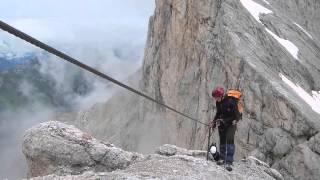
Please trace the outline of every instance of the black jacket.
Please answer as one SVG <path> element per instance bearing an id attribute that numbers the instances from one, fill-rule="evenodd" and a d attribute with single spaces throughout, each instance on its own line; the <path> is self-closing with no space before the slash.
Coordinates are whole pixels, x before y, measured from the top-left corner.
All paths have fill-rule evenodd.
<path id="1" fill-rule="evenodd" d="M 238 110 L 238 104 L 237 106 L 238 101 L 237 99 L 233 97 L 232 97 L 227 96 L 223 97 L 222 101 L 218 102 L 217 100 L 216 105 L 217 110 L 214 120 L 221 119 L 223 120 L 224 125 L 228 126 L 231 125 L 233 120 L 239 121 L 241 116 L 239 111 Z"/>

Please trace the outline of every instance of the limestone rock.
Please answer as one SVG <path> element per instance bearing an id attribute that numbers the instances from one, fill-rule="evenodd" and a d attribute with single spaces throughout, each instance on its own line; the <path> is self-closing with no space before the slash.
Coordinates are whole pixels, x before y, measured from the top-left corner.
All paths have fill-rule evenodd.
<path id="1" fill-rule="evenodd" d="M 307 143 L 308 147 L 314 152 L 318 154 L 320 154 L 320 133 L 317 134 L 310 139 Z"/>
<path id="2" fill-rule="evenodd" d="M 272 160 L 276 157 L 282 158 L 284 156 L 293 148 L 293 144 L 295 144 L 295 142 L 293 138 L 286 132 L 279 128 L 271 128 L 265 131 L 264 138 L 259 142 L 259 146 L 261 151 L 264 156 L 263 160 L 272 164 Z"/>
<path id="3" fill-rule="evenodd" d="M 236 180 L 253 180 L 257 179 L 274 180 L 282 180 L 283 178 L 278 172 L 272 169 L 257 165 L 247 162 L 235 163 L 233 172 L 226 171 L 222 166 L 218 166 L 214 163 L 206 160 L 183 155 L 176 155 L 168 157 L 157 155 L 150 155 L 146 160 L 133 164 L 124 170 L 119 170 L 111 172 L 102 172 L 98 173 L 94 172 L 86 172 L 81 175 L 67 175 L 65 176 L 51 175 L 43 177 L 33 178 L 31 180 L 40 180 L 71 179 L 87 180 L 100 179 L 126 179 L 130 180 L 147 179 L 170 179 L 174 180 L 183 179 L 200 179 L 207 180 L 205 179 L 223 180 L 227 179 Z"/>
<path id="4" fill-rule="evenodd" d="M 320 130 L 320 114 L 304 100 L 300 93 L 293 89 L 291 85 L 296 85 L 298 90 L 311 99 L 312 91 L 320 91 L 320 33 L 320 20 L 320 0 L 253 0 L 156 0 L 156 9 L 149 22 L 148 40 L 146 45 L 143 66 L 137 80 L 140 90 L 159 101 L 204 122 L 208 123 L 214 116 L 215 106 L 210 94 L 214 86 L 222 85 L 228 88 L 239 88 L 243 91 L 244 119 L 239 122 L 236 137 L 236 160 L 247 156 L 253 152 L 272 166 L 284 161 L 283 157 L 293 153 L 301 158 L 303 162 L 309 162 L 308 157 L 294 150 L 299 145 L 308 143 Z M 97 105 L 86 112 L 86 122 L 79 126 L 100 138 L 111 140 L 124 149 L 147 153 L 163 144 L 171 144 L 190 149 L 206 149 L 206 140 L 208 132 L 208 128 L 185 118 L 147 100 L 122 92 L 105 104 Z M 258 4 L 256 9 L 267 8 L 270 13 L 251 14 L 249 10 L 244 6 L 243 2 L 249 2 Z M 319 148 L 312 142 L 309 149 L 315 158 L 319 158 Z M 77 115 L 70 118 L 60 118 L 64 121 L 82 122 L 84 118 Z M 292 170 L 282 171 L 288 179 L 298 177 Z M 294 55 L 286 45 L 290 42 L 297 50 Z M 291 161 L 290 166 L 299 167 L 299 161 Z M 290 85 L 284 81 L 284 77 L 291 81 Z M 307 177 L 309 169 L 303 168 Z M 316 170 L 320 171 L 319 167 L 315 165 Z M 317 141 L 315 137 L 313 142 Z"/>
<path id="5" fill-rule="evenodd" d="M 155 152 L 158 154 L 166 156 L 180 155 L 184 155 L 196 157 L 206 157 L 207 153 L 206 151 L 196 150 L 189 150 L 182 148 L 180 148 L 174 145 L 166 144 L 162 146 L 158 148 L 159 149 Z"/>
<path id="6" fill-rule="evenodd" d="M 225 170 L 223 166 L 219 166 L 214 162 L 205 160 L 206 151 L 189 150 L 172 145 L 167 144 L 159 147 L 157 151 L 160 154 L 152 154 L 145 156 L 139 154 L 124 151 L 110 144 L 103 143 L 89 135 L 82 132 L 72 126 L 53 121 L 35 126 L 26 132 L 23 146 L 23 150 L 28 162 L 29 168 L 29 175 L 33 180 L 72 179 L 172 179 L 214 179 L 218 180 L 229 179 L 241 179 L 245 180 L 264 179 L 270 180 L 279 179 L 283 179 L 279 173 L 264 163 L 252 157 L 242 161 L 234 163 L 234 170 L 231 172 Z"/>
<path id="7" fill-rule="evenodd" d="M 320 175 L 320 165 L 319 163 L 320 159 L 319 155 L 313 152 L 308 146 L 302 144 L 300 145 L 299 145 L 293 149 L 290 154 L 280 160 L 273 165 L 273 168 L 278 169 L 280 173 L 281 173 L 285 176 L 293 176 L 294 179 L 301 179 L 308 180 L 319 179 Z"/>
<path id="8" fill-rule="evenodd" d="M 55 121 L 49 121 L 51 122 L 42 123 L 28 130 L 24 135 L 23 148 L 23 152 L 26 157 L 29 169 L 28 174 L 29 177 L 42 176 L 54 173 L 58 175 L 69 174 L 79 174 L 87 170 L 104 171 L 111 171 L 117 169 L 122 169 L 130 165 L 130 164 L 143 158 L 143 155 L 124 151 L 112 145 L 98 140 L 87 134 L 82 132 L 73 126 L 68 125 Z"/>

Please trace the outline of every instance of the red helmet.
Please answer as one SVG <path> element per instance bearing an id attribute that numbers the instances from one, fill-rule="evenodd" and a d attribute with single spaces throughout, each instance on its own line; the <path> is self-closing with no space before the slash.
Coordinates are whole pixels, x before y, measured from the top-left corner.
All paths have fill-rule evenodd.
<path id="1" fill-rule="evenodd" d="M 214 88 L 212 92 L 212 97 L 219 97 L 223 96 L 224 92 L 224 88 L 220 86 L 218 86 Z"/>

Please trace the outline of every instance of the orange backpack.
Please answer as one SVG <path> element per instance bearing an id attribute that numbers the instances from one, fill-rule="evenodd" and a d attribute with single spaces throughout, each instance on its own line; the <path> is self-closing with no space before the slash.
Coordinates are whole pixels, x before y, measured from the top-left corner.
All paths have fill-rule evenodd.
<path id="1" fill-rule="evenodd" d="M 237 108 L 240 114 L 241 119 L 242 118 L 243 108 L 240 101 L 241 101 L 241 97 L 242 93 L 238 90 L 234 89 L 230 89 L 226 92 L 226 96 L 233 97 L 237 99 Z"/>

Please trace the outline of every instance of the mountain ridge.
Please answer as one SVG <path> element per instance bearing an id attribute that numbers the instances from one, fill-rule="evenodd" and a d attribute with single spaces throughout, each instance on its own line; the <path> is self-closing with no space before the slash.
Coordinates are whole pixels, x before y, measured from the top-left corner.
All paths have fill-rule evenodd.
<path id="1" fill-rule="evenodd" d="M 136 82 L 142 91 L 160 101 L 204 122 L 209 122 L 214 115 L 215 105 L 211 98 L 211 91 L 214 86 L 221 85 L 227 88 L 238 87 L 243 91 L 244 116 L 238 125 L 236 140 L 236 159 L 250 155 L 254 155 L 277 169 L 286 178 L 300 179 L 305 177 L 309 179 L 318 179 L 320 166 L 309 158 L 318 159 L 318 151 L 316 147 L 320 126 L 319 118 L 320 114 L 313 110 L 306 100 L 290 84 L 300 87 L 309 96 L 320 90 L 319 35 L 320 25 L 317 20 L 320 15 L 316 7 L 320 6 L 318 1 L 298 1 L 291 0 L 283 2 L 278 0 L 253 1 L 269 9 L 274 13 L 262 14 L 258 13 L 258 21 L 249 11 L 240 0 L 215 1 L 211 0 L 195 1 L 164 0 L 157 1 L 154 15 L 150 18 L 149 28 L 141 79 Z M 88 110 L 71 115 L 66 118 L 62 116 L 57 119 L 71 122 L 88 131 L 99 138 L 111 140 L 124 149 L 145 152 L 164 143 L 173 144 L 186 148 L 205 149 L 208 129 L 194 122 L 189 121 L 148 101 L 123 92 L 119 94 L 109 102 L 95 106 Z M 290 42 L 297 47 L 299 51 L 290 51 L 282 42 Z M 301 30 L 301 27 L 311 35 L 313 39 Z"/>

